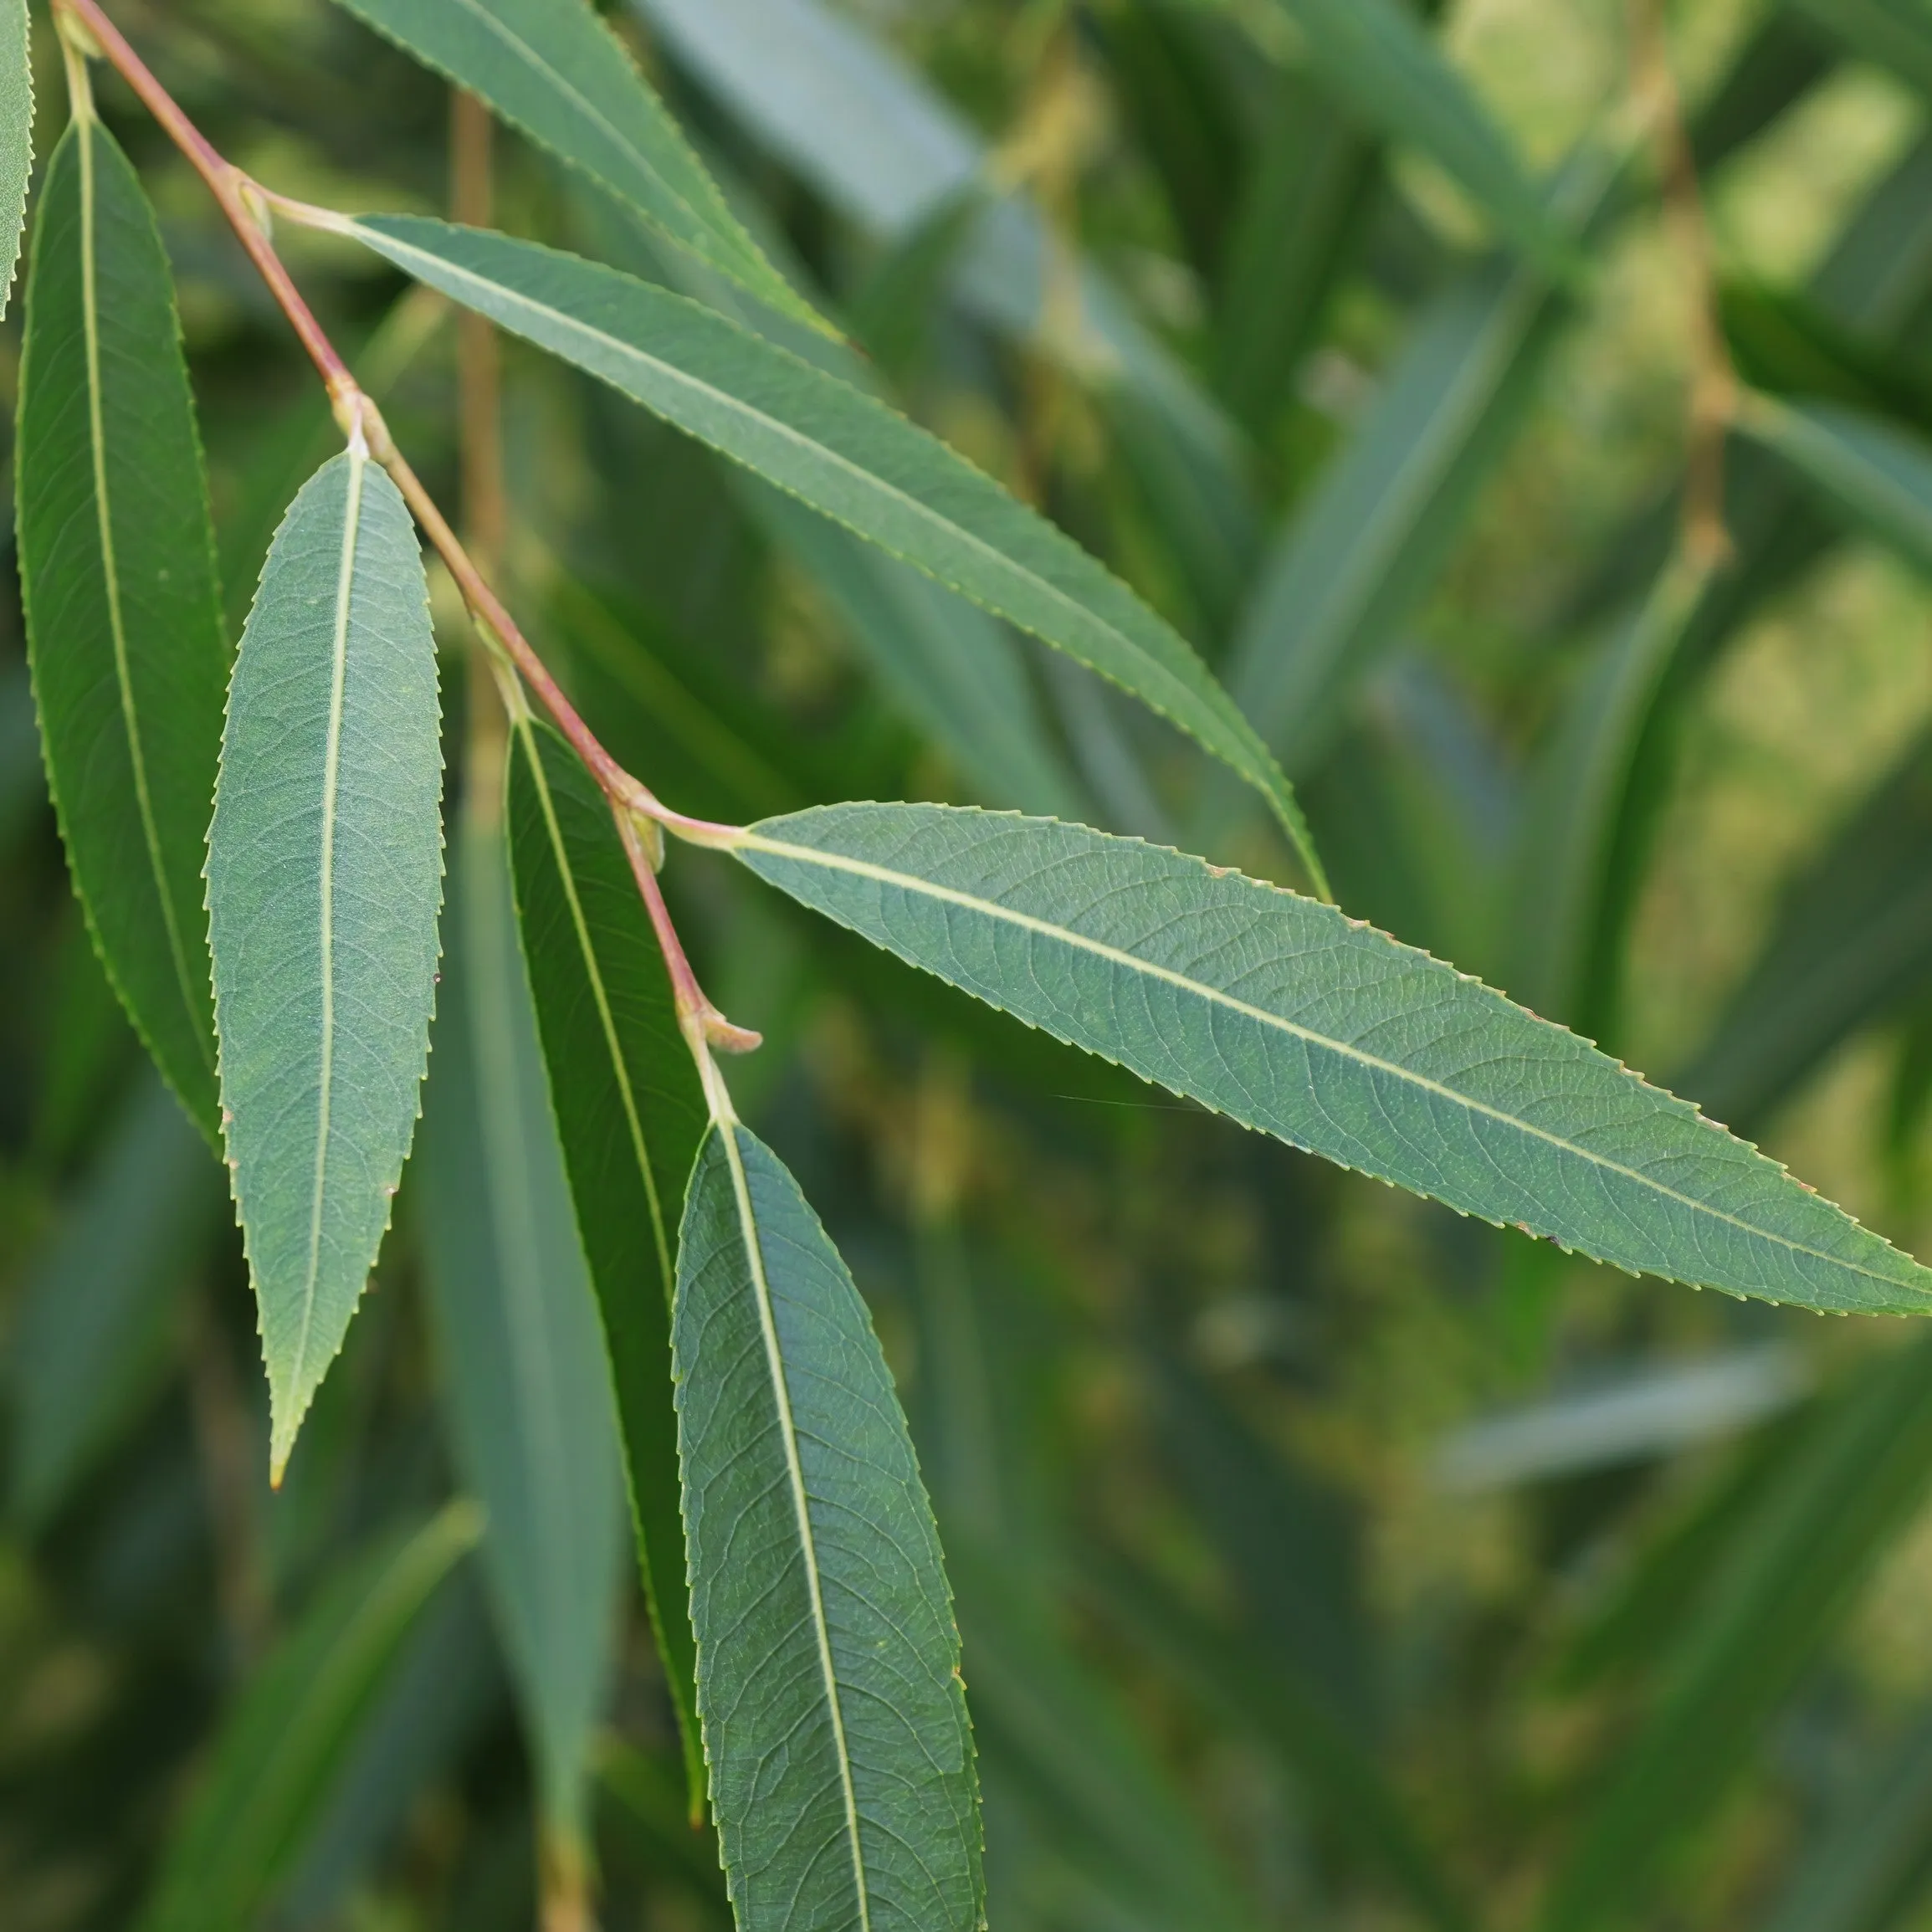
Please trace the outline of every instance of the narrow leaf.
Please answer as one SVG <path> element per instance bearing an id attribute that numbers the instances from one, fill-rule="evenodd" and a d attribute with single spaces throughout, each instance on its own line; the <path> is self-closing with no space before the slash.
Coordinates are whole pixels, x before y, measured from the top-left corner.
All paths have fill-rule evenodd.
<path id="1" fill-rule="evenodd" d="M 439 711 L 425 577 L 413 528 L 399 492 L 358 446 L 323 466 L 298 495 L 274 539 L 242 643 L 229 696 L 206 868 L 225 1138 L 255 1294 L 272 1399 L 271 1465 L 279 1479 L 302 1417 L 342 1340 L 381 1243 L 416 1123 L 434 994 L 441 879 Z"/>
<path id="2" fill-rule="evenodd" d="M 1256 580 L 1230 650 L 1228 686 L 1263 738 L 1292 771 L 1306 771 L 1324 748 L 1351 686 L 1392 641 L 1435 582 L 1489 475 L 1513 443 L 1566 310 L 1562 296 L 1542 268 L 1496 258 L 1473 266 L 1428 306 L 1344 451 L 1284 530 Z M 1615 154 L 1593 146 L 1579 154 L 1560 181 L 1552 202 L 1567 229 L 1580 235 L 1605 210 L 1617 171 Z"/>
<path id="3" fill-rule="evenodd" d="M 670 1335 L 678 1206 L 706 1123 L 704 1095 L 678 1025 L 668 975 L 605 799 L 561 739 L 546 724 L 525 721 L 515 735 L 509 782 L 510 843 L 522 944 L 576 1218 L 602 1323 L 623 1440 L 638 1563 L 684 1746 L 690 1811 L 702 1812 L 705 1780 L 696 1715 L 694 1659 L 678 1484 Z"/>
<path id="4" fill-rule="evenodd" d="M 450 954 L 424 1111 L 423 1212 L 431 1307 L 443 1368 L 442 1391 L 460 1468 L 489 1518 L 481 1555 L 531 1750 L 546 1827 L 570 1856 L 582 1851 L 591 1741 L 612 1684 L 621 1561 L 621 1476 L 609 1383 L 519 946 L 496 788 L 472 768 L 469 782 L 489 790 L 465 799 L 452 897 Z M 663 1292 L 649 1278 L 629 1284 L 641 1297 Z"/>
<path id="5" fill-rule="evenodd" d="M 159 1079 L 145 1071 L 136 1093 L 125 1105 L 47 1248 L 28 1272 L 0 1363 L 10 1416 L 8 1469 L 10 1514 L 29 1533 L 45 1524 L 148 1394 L 166 1367 L 172 1316 L 194 1253 L 213 1231 L 218 1191 L 208 1153 Z"/>
<path id="6" fill-rule="evenodd" d="M 1739 416 L 1739 427 L 1789 462 L 1851 525 L 1893 548 L 1923 571 L 1932 572 L 1932 446 L 1881 418 L 1827 402 L 1788 403 L 1763 396 L 1752 396 Z"/>
<path id="7" fill-rule="evenodd" d="M 20 251 L 27 192 L 32 168 L 33 100 L 30 32 L 27 0 L 0 0 L 0 259 L 5 265 L 0 279 L 0 316 L 4 315 Z"/>
<path id="8" fill-rule="evenodd" d="M 971 1932 L 983 1922 L 978 1799 L 953 1616 L 934 1525 L 889 1372 L 851 1277 L 788 1172 L 756 1138 L 728 1119 L 703 1142 L 685 1206 L 674 1328 L 682 1468 L 704 1735 L 728 1882 L 741 1932 Z"/>
<path id="9" fill-rule="evenodd" d="M 419 279 L 586 370 L 840 523 L 1106 676 L 1192 735 L 1263 793 L 1318 882 L 1318 864 L 1289 787 L 1252 728 L 1185 641 L 1094 559 L 928 434 L 879 403 L 692 302 L 610 269 L 519 240 L 412 217 L 346 221 L 345 230 Z"/>
<path id="10" fill-rule="evenodd" d="M 1697 1113 L 1566 1033 L 1448 966 L 1323 906 L 1171 852 L 1056 823 L 927 805 L 848 805 L 813 809 L 735 834 L 730 848 L 757 874 L 891 951 L 1030 1023 L 1297 1146 L 1627 1269 L 1817 1309 L 1932 1310 L 1932 1274 Z"/>
<path id="11" fill-rule="evenodd" d="M 474 1504 L 458 1501 L 407 1538 L 387 1542 L 340 1574 L 252 1681 L 221 1733 L 195 1796 L 167 1855 L 142 1932 L 240 1932 L 256 1924 L 328 1797 L 331 1782 L 413 1621 L 445 1576 L 477 1539 L 482 1521 Z"/>
<path id="12" fill-rule="evenodd" d="M 1547 1932 L 1569 1932 L 1628 1921 L 1760 1754 L 1765 1730 L 1806 1667 L 1842 1622 L 1875 1562 L 1917 1516 L 1932 1478 L 1932 1345 L 1922 1340 L 1872 1361 L 1812 1417 L 1725 1545 L 1707 1553 L 1697 1594 L 1672 1628 L 1651 1710 L 1610 1767 L 1607 1788 L 1585 1813 L 1577 1838 L 1555 1874 L 1541 1922 Z"/>
<path id="13" fill-rule="evenodd" d="M 1889 69 L 1925 100 L 1932 100 L 1932 18 L 1919 0 L 1783 0 L 1784 9 L 1838 44 L 1848 54 Z"/>
<path id="14" fill-rule="evenodd" d="M 1708 1038 L 1673 1084 L 1740 1130 L 1751 1131 L 1849 1034 L 1922 992 L 1932 962 L 1932 741 L 1922 735 L 1815 861 L 1792 880 L 1772 933 Z"/>
<path id="15" fill-rule="evenodd" d="M 1437 49 L 1415 14 L 1397 0 L 1277 0 L 1303 34 L 1310 64 L 1365 123 L 1390 139 L 1425 152 L 1459 182 L 1504 236 L 1551 267 L 1564 268 L 1574 259 L 1574 244 L 1552 220 L 1509 140 Z"/>
<path id="16" fill-rule="evenodd" d="M 622 43 L 585 0 L 341 0 L 352 12 L 623 201 L 659 233 L 776 307 L 823 328 L 827 326 L 771 264 L 746 233 Z"/>
<path id="17" fill-rule="evenodd" d="M 108 974 L 159 1067 L 211 1142 L 218 1125 L 215 1038 L 200 868 L 218 756 L 228 656 L 215 577 L 207 491 L 166 255 L 132 167 L 100 124 L 85 112 L 64 135 L 51 161 L 37 211 L 22 375 L 16 496 L 23 588 L 46 766 L 76 887 Z"/>

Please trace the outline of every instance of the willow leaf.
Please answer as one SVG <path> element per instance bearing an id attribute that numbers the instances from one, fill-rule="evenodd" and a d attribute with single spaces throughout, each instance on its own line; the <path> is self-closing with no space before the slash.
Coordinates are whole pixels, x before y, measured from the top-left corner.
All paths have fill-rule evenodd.
<path id="1" fill-rule="evenodd" d="M 983 1923 L 977 1791 L 953 1617 L 934 1525 L 887 1367 L 851 1277 L 787 1170 L 755 1137 L 726 1118 L 701 1145 L 683 1218 L 674 1330 L 681 1459 L 699 1663 L 699 1701 L 727 1878 L 741 1932 L 970 1932 Z"/>
<path id="2" fill-rule="evenodd" d="M 586 0 L 341 0 L 345 7 L 626 202 L 658 233 L 778 309 L 826 326 L 756 246 L 623 45 Z"/>
<path id="3" fill-rule="evenodd" d="M 234 668 L 208 845 L 207 875 L 224 1134 L 258 1308 L 272 1401 L 271 1463 L 278 1478 L 303 1414 L 341 1344 L 378 1249 L 415 1127 L 434 996 L 441 880 L 439 710 L 425 577 L 413 528 L 399 492 L 358 446 L 325 464 L 297 495 L 272 545 Z"/>
<path id="4" fill-rule="evenodd" d="M 1276 0 L 1304 36 L 1309 64 L 1365 123 L 1388 137 L 1427 153 L 1460 183 L 1505 236 L 1552 267 L 1566 267 L 1576 259 L 1575 245 L 1551 218 L 1508 136 L 1438 51 L 1424 27 L 1402 0 Z"/>
<path id="5" fill-rule="evenodd" d="M 0 315 L 3 315 L 20 250 L 27 193 L 32 167 L 33 98 L 29 23 L 27 0 L 0 0 L 0 256 L 4 261 L 4 275 L 0 277 Z"/>
<path id="6" fill-rule="evenodd" d="M 677 1481 L 677 1436 L 671 1378 L 670 1309 L 675 1286 L 676 1210 L 706 1123 L 704 1095 L 679 1032 L 667 973 L 606 802 L 575 756 L 551 727 L 533 720 L 518 728 L 509 776 L 510 843 L 523 948 L 551 1092 L 568 1100 L 556 1114 L 580 1235 L 600 1314 L 621 1426 L 638 1562 L 684 1745 L 690 1811 L 701 1812 L 705 1784 L 696 1715 L 694 1658 Z"/>
<path id="7" fill-rule="evenodd" d="M 1922 571 L 1932 573 L 1932 446 L 1883 418 L 1826 402 L 1789 403 L 1759 395 L 1750 397 L 1739 418 L 1740 428 L 1785 459 L 1850 524 L 1890 546 Z"/>
<path id="8" fill-rule="evenodd" d="M 1653 1088 L 1578 1038 L 1442 964 L 1328 908 L 1171 852 L 1058 823 L 940 807 L 858 804 L 814 808 L 735 834 L 730 848 L 752 871 L 874 942 L 1047 1032 L 1301 1148 L 1627 1269 L 1817 1309 L 1932 1312 L 1932 1274 L 1674 1097 Z"/>
<path id="9" fill-rule="evenodd" d="M 342 228 L 413 276 L 587 371 L 833 519 L 1105 676 L 1187 732 L 1258 788 L 1268 801 L 1319 884 L 1318 862 L 1288 783 L 1253 728 L 1185 641 L 1098 561 L 935 438 L 880 403 L 695 303 L 602 266 L 525 242 L 418 218 L 379 217 L 341 222 Z"/>
<path id="10" fill-rule="evenodd" d="M 445 1412 L 464 1483 L 489 1517 L 480 1555 L 530 1744 L 546 1829 L 567 1858 L 578 1854 L 586 1835 L 590 1745 L 611 1687 L 622 1564 L 618 1452 L 609 1383 L 518 942 L 498 787 L 479 777 L 474 760 L 458 838 L 449 911 L 448 963 L 427 1089 L 421 1150 L 421 1215 Z"/>
<path id="11" fill-rule="evenodd" d="M 255 1677 L 218 1736 L 211 1762 L 167 1857 L 141 1932 L 240 1932 L 257 1924 L 326 1800 L 331 1781 L 416 1617 L 448 1571 L 477 1540 L 482 1519 L 474 1504 L 458 1501 L 407 1537 L 387 1541 L 340 1574 Z"/>
<path id="12" fill-rule="evenodd" d="M 22 581 L 46 766 L 74 879 L 107 973 L 163 1074 L 212 1142 L 218 1124 L 215 1039 L 201 870 L 220 742 L 228 654 L 217 589 L 207 491 L 166 254 L 134 172 L 105 128 L 84 110 L 58 145 L 40 194 L 30 276 L 18 428 L 17 506 Z"/>

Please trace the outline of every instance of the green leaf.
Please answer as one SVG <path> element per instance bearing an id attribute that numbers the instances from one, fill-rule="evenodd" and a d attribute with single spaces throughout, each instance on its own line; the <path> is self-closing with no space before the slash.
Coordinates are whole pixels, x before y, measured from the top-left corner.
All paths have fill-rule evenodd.
<path id="1" fill-rule="evenodd" d="M 414 530 L 398 490 L 358 446 L 325 464 L 294 500 L 268 556 L 232 682 L 206 864 L 224 1134 L 258 1309 L 271 1395 L 271 1467 L 278 1480 L 303 1416 L 341 1342 L 379 1248 L 416 1124 L 435 986 L 441 874 L 439 710 L 425 577 Z"/>
<path id="2" fill-rule="evenodd" d="M 4 276 L 0 278 L 0 316 L 4 315 L 19 256 L 27 193 L 32 170 L 33 110 L 29 19 L 27 0 L 0 0 L 0 258 L 4 263 Z"/>
<path id="3" fill-rule="evenodd" d="M 30 275 L 18 428 L 17 509 L 23 588 L 46 765 L 75 884 L 105 967 L 143 1040 L 190 1114 L 213 1142 L 218 1125 L 215 1036 L 200 869 L 221 738 L 222 695 L 229 661 L 217 590 L 205 481 L 166 255 L 132 168 L 92 114 L 83 113 L 57 146 L 39 197 Z"/>
<path id="4" fill-rule="evenodd" d="M 1902 1312 L 1932 1309 L 1932 1274 L 1795 1181 L 1773 1163 L 1574 1037 L 1445 966 L 1323 906 L 1179 854 L 1073 826 L 945 807 L 858 804 L 817 808 L 734 834 L 730 847 L 749 869 L 815 909 L 997 1007 L 1293 1145 L 1630 1270 L 1815 1308 Z"/>
<path id="5" fill-rule="evenodd" d="M 973 1932 L 983 1919 L 977 1790 L 953 1617 L 935 1531 L 889 1374 L 852 1279 L 789 1174 L 762 1143 L 728 1118 L 702 1144 L 682 1222 L 674 1330 L 680 1448 L 704 1734 L 726 1873 L 741 1931 Z"/>
<path id="6" fill-rule="evenodd" d="M 1263 793 L 1318 883 L 1318 864 L 1288 784 L 1247 721 L 1186 643 L 1100 564 L 933 438 L 879 403 L 692 302 L 610 269 L 519 240 L 419 218 L 385 217 L 344 222 L 344 230 L 418 279 L 592 373 L 833 519 L 1106 676 L 1185 730 Z"/>
<path id="7" fill-rule="evenodd" d="M 1388 138 L 1427 154 L 1459 182 L 1504 235 L 1547 266 L 1566 272 L 1576 258 L 1574 242 L 1552 218 L 1510 141 L 1438 51 L 1421 22 L 1398 0 L 1277 0 L 1304 37 L 1309 63 L 1365 123 Z"/>
<path id="8" fill-rule="evenodd" d="M 1823 1827 L 1805 1846 L 1789 1882 L 1763 1921 L 1766 1932 L 1887 1932 L 1923 1894 L 1931 1876 L 1925 1848 L 1932 1834 L 1932 1710 L 1922 1704 L 1904 1732 L 1844 1793 Z"/>
<path id="9" fill-rule="evenodd" d="M 1851 525 L 1891 547 L 1923 571 L 1932 573 L 1932 446 L 1879 418 L 1827 402 L 1789 403 L 1754 394 L 1739 413 L 1738 427 L 1788 461 Z"/>
<path id="10" fill-rule="evenodd" d="M 1489 476 L 1514 441 L 1567 307 L 1542 269 L 1498 259 L 1478 264 L 1430 305 L 1346 447 L 1286 527 L 1258 578 L 1230 650 L 1228 685 L 1245 714 L 1291 771 L 1308 769 L 1336 723 L 1350 688 L 1394 639 L 1438 577 Z M 1607 205 L 1618 170 L 1613 153 L 1591 148 L 1567 168 L 1555 197 L 1566 225 L 1579 234 Z"/>
<path id="11" fill-rule="evenodd" d="M 1932 100 L 1932 18 L 1920 0 L 1782 0 L 1784 8 L 1856 58 L 1885 67 L 1928 100 Z"/>
<path id="12" fill-rule="evenodd" d="M 9 1415 L 9 1512 L 29 1534 L 44 1525 L 155 1386 L 167 1360 L 172 1314 L 196 1250 L 214 1228 L 215 1171 L 204 1145 L 159 1079 L 146 1072 L 64 1212 L 54 1238 L 28 1272 L 0 1361 Z"/>
<path id="13" fill-rule="evenodd" d="M 459 1500 L 407 1538 L 388 1540 L 341 1572 L 261 1668 L 222 1728 L 209 1765 L 165 1858 L 155 1894 L 141 1923 L 143 1932 L 242 1932 L 257 1924 L 329 1796 L 331 1784 L 412 1624 L 444 1576 L 479 1538 L 482 1517 L 473 1504 Z"/>
<path id="14" fill-rule="evenodd" d="M 448 962 L 424 1109 L 422 1204 L 431 1309 L 443 1371 L 441 1388 L 459 1466 L 489 1519 L 480 1553 L 530 1745 L 546 1829 L 579 1855 L 585 1836 L 591 1743 L 612 1683 L 622 1565 L 619 1453 L 610 1382 L 520 953 L 496 787 L 473 766 L 458 840 Z M 628 1284 L 640 1299 L 662 1294 L 661 1278 L 645 1273 Z M 579 1096 L 559 1089 L 573 1110 Z"/>
<path id="15" fill-rule="evenodd" d="M 350 10 L 623 201 L 659 233 L 772 305 L 823 329 L 828 326 L 760 252 L 619 39 L 584 0 L 341 0 Z"/>
<path id="16" fill-rule="evenodd" d="M 1932 739 L 1921 736 L 1817 858 L 1791 883 L 1774 930 L 1704 1043 L 1673 1083 L 1719 1118 L 1750 1132 L 1849 1034 L 1922 992 L 1932 961 Z"/>
<path id="17" fill-rule="evenodd" d="M 679 1203 L 707 1121 L 704 1094 L 678 1024 L 667 971 L 605 798 L 565 742 L 546 725 L 525 720 L 515 730 L 509 777 L 510 845 L 522 944 L 544 1057 L 577 1222 L 602 1326 L 621 1429 L 638 1561 L 684 1748 L 689 1810 L 700 1815 L 705 1796 L 683 1528 L 676 1478 L 677 1426 L 672 1393 L 670 1330 Z"/>
<path id="18" fill-rule="evenodd" d="M 1808 1665 L 1848 1613 L 1875 1561 L 1916 1517 L 1932 1479 L 1932 1347 L 1920 1341 L 1873 1361 L 1801 1424 L 1801 1435 L 1725 1545 L 1712 1553 L 1699 1597 L 1676 1623 L 1648 1714 L 1609 1768 L 1607 1790 L 1585 1812 L 1580 1832 L 1555 1875 L 1541 1922 L 1547 1932 L 1577 1932 L 1630 1917 L 1757 1759 L 1765 1729 Z"/>

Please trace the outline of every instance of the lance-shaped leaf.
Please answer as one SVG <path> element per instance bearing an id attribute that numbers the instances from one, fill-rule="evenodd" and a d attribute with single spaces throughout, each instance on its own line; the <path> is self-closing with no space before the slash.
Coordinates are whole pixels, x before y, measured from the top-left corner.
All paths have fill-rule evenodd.
<path id="1" fill-rule="evenodd" d="M 935 1526 L 888 1370 L 852 1279 L 788 1172 L 760 1141 L 728 1118 L 702 1144 L 682 1222 L 674 1335 L 682 1470 L 704 1735 L 728 1882 L 741 1932 L 967 1932 L 983 1920 L 977 1793 L 956 1629 Z"/>
<path id="2" fill-rule="evenodd" d="M 1325 1157 L 1631 1270 L 1820 1309 L 1932 1312 L 1932 1274 L 1721 1129 L 1571 1035 L 1446 966 L 1321 905 L 1171 852 L 1074 826 L 942 807 L 859 804 L 816 808 L 736 833 L 730 848 L 757 874 L 889 950 L 1050 1033 Z"/>
<path id="3" fill-rule="evenodd" d="M 271 1461 L 278 1479 L 303 1414 L 341 1342 L 379 1247 L 415 1127 L 434 996 L 441 880 L 439 705 L 425 577 L 413 528 L 399 492 L 358 445 L 322 467 L 297 495 L 273 543 L 241 645 L 230 691 L 206 873 L 224 1133 L 258 1308 L 272 1402 Z"/>
<path id="4" fill-rule="evenodd" d="M 4 260 L 4 274 L 0 278 L 0 314 L 3 315 L 19 254 L 28 187 L 32 167 L 33 99 L 29 24 L 27 0 L 0 0 L 0 259 Z"/>
<path id="5" fill-rule="evenodd" d="M 341 222 L 342 229 L 423 281 L 579 366 L 846 526 L 1111 679 L 1192 735 L 1263 793 L 1318 883 L 1320 874 L 1300 813 L 1278 766 L 1247 720 L 1184 640 L 1096 560 L 930 435 L 880 403 L 695 303 L 618 272 L 529 243 L 418 218 L 381 217 Z"/>
<path id="6" fill-rule="evenodd" d="M 342 0 L 355 13 L 623 200 L 662 235 L 777 308 L 826 326 L 756 246 L 623 44 L 585 0 Z"/>
<path id="7" fill-rule="evenodd" d="M 509 782 L 510 843 L 523 948 L 577 1222 L 600 1313 L 621 1429 L 638 1566 L 683 1742 L 690 1809 L 701 1812 L 705 1783 L 696 1719 L 694 1663 L 678 1484 L 676 1418 L 672 1397 L 670 1333 L 678 1207 L 706 1120 L 704 1095 L 679 1029 L 662 956 L 604 797 L 561 737 L 546 724 L 521 724 L 513 745 Z"/>
<path id="8" fill-rule="evenodd" d="M 1309 63 L 1368 126 L 1427 154 L 1458 181 L 1504 234 L 1549 264 L 1563 265 L 1574 259 L 1574 245 L 1550 216 L 1507 136 L 1437 50 L 1416 15 L 1399 0 L 1277 0 L 1304 36 Z"/>
<path id="9" fill-rule="evenodd" d="M 17 505 L 22 580 L 45 761 L 73 876 L 107 972 L 163 1074 L 212 1141 L 218 1121 L 215 1043 L 201 868 L 219 748 L 228 654 L 217 590 L 207 491 L 166 255 L 133 170 L 104 128 L 84 111 L 56 148 L 39 200 L 30 278 L 18 424 Z"/>
<path id="10" fill-rule="evenodd" d="M 449 962 L 427 1094 L 423 1141 L 423 1218 L 445 1410 L 466 1484 L 489 1516 L 481 1555 L 530 1745 L 546 1828 L 569 1857 L 582 1851 L 591 1741 L 611 1684 L 622 1561 L 618 1456 L 609 1383 L 518 942 L 497 792 L 465 799 L 451 901 Z M 632 1285 L 656 1296 L 661 1285 L 647 1280 Z M 566 1109 L 577 1096 L 560 1087 Z"/>
<path id="11" fill-rule="evenodd" d="M 339 1576 L 260 1670 L 223 1729 L 200 1786 L 165 1860 L 151 1903 L 141 1923 L 143 1932 L 239 1932 L 256 1924 L 314 1822 L 408 1630 L 437 1586 L 478 1538 L 482 1518 L 474 1504 L 459 1501 L 407 1538 L 387 1541 Z"/>
<path id="12" fill-rule="evenodd" d="M 1740 427 L 1790 463 L 1847 522 L 1890 546 L 1923 571 L 1932 573 L 1932 446 L 1882 418 L 1829 402 L 1788 403 L 1760 395 L 1750 397 L 1739 416 Z"/>

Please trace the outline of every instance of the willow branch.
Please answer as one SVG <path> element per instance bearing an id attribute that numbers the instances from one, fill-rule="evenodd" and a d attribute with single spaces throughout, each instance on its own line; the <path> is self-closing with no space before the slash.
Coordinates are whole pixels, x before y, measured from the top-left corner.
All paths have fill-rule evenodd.
<path id="1" fill-rule="evenodd" d="M 1725 562 L 1732 552 L 1724 516 L 1724 461 L 1727 440 L 1740 392 L 1719 316 L 1714 250 L 1695 163 L 1669 55 L 1658 0 L 1629 0 L 1627 15 L 1632 90 L 1648 105 L 1658 146 L 1664 218 L 1679 256 L 1693 277 L 1694 320 L 1686 469 L 1678 539 L 1687 556 L 1709 569 Z"/>
<path id="2" fill-rule="evenodd" d="M 748 1050 L 760 1037 L 726 1022 L 699 989 L 663 900 L 639 818 L 701 844 L 725 847 L 735 842 L 739 828 L 688 817 L 669 809 L 607 751 L 562 691 L 392 438 L 377 407 L 360 387 L 315 318 L 274 249 L 271 234 L 272 210 L 325 228 L 341 226 L 341 217 L 271 194 L 221 155 L 193 124 L 94 0 L 54 0 L 56 20 L 64 40 L 91 57 L 103 59 L 120 74 L 201 176 L 321 376 L 338 423 L 352 441 L 359 436 L 395 482 L 423 532 L 459 587 L 472 618 L 532 691 L 610 802 L 679 996 L 707 1040 L 727 1050 Z"/>

